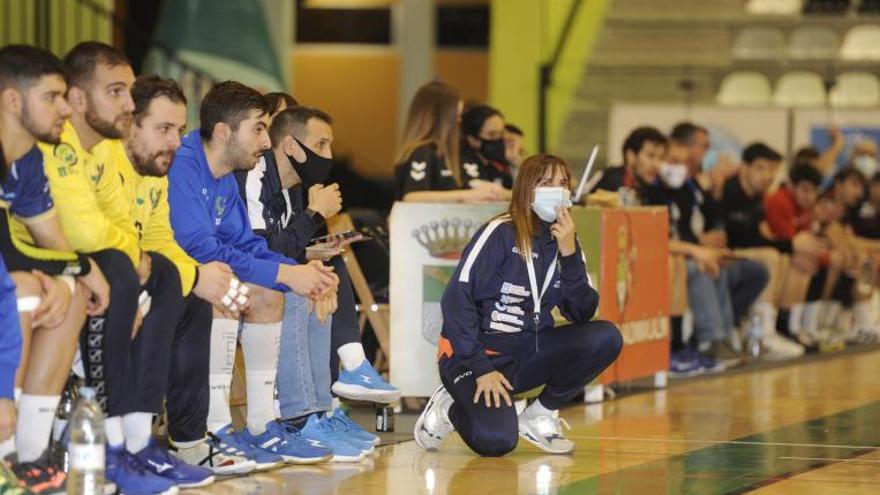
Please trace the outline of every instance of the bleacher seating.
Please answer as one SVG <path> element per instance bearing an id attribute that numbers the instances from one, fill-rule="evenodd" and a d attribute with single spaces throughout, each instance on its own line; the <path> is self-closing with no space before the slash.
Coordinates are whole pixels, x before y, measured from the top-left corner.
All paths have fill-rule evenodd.
<path id="1" fill-rule="evenodd" d="M 767 77 L 760 73 L 752 71 L 741 71 L 729 74 L 721 83 L 717 98 L 718 103 L 725 106 L 768 106 L 772 99 L 772 92 L 771 85 Z"/>
<path id="2" fill-rule="evenodd" d="M 876 75 L 866 72 L 846 72 L 838 76 L 836 83 L 830 93 L 830 102 L 833 107 L 866 107 L 877 106 L 880 102 L 880 83 Z"/>
<path id="3" fill-rule="evenodd" d="M 788 107 L 800 107 L 823 106 L 826 102 L 826 92 L 823 80 L 818 74 L 808 71 L 793 71 L 785 74 L 777 81 L 773 98 L 774 105 Z"/>

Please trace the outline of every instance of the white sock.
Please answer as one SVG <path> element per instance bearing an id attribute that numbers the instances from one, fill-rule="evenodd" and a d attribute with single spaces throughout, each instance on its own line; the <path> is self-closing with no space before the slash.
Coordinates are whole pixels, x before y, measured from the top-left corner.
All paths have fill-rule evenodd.
<path id="1" fill-rule="evenodd" d="M 228 319 L 213 319 L 211 333 L 209 380 L 210 385 L 209 402 L 209 413 L 207 423 L 208 431 L 216 432 L 232 422 L 229 401 L 238 333 L 239 321 Z"/>
<path id="2" fill-rule="evenodd" d="M 789 332 L 793 335 L 799 334 L 802 328 L 802 323 L 804 307 L 804 303 L 795 303 L 790 307 L 789 312 L 788 326 Z"/>
<path id="3" fill-rule="evenodd" d="M 247 428 L 252 435 L 259 435 L 265 432 L 267 423 L 275 419 L 273 403 L 276 379 L 278 354 L 279 350 L 281 329 L 281 322 L 267 324 L 244 323 L 241 340 L 244 355 L 248 410 L 247 419 Z"/>
<path id="4" fill-rule="evenodd" d="M 753 305 L 752 313 L 757 315 L 761 318 L 762 332 L 761 338 L 766 338 L 776 333 L 776 322 L 778 314 L 776 307 L 769 303 L 765 302 L 760 302 Z"/>
<path id="5" fill-rule="evenodd" d="M 341 362 L 345 370 L 350 371 L 359 367 L 366 359 L 365 353 L 361 343 L 356 342 L 342 345 L 337 351 Z"/>
<path id="6" fill-rule="evenodd" d="M 0 461 L 15 451 L 15 434 L 13 433 L 8 439 L 0 443 Z M 22 389 L 19 387 L 15 387 L 14 390 L 14 399 L 13 397 L 14 405 L 17 411 L 19 401 L 22 394 Z"/>
<path id="7" fill-rule="evenodd" d="M 548 415 L 553 417 L 556 411 L 548 409 L 541 403 L 539 399 L 537 399 L 524 410 L 522 414 L 531 417 L 536 417 Z"/>
<path id="8" fill-rule="evenodd" d="M 331 407 L 330 411 L 333 412 L 337 409 L 341 407 L 341 400 L 337 397 L 333 397 L 331 403 Z"/>
<path id="9" fill-rule="evenodd" d="M 54 418 L 61 396 L 57 395 L 41 395 L 21 394 L 18 410 L 18 418 L 15 439 L 15 444 L 19 462 L 32 462 L 39 458 L 48 447 Z"/>
<path id="10" fill-rule="evenodd" d="M 124 446 L 125 441 L 122 423 L 122 416 L 113 416 L 105 419 L 105 429 L 107 438 L 108 446 L 119 449 Z"/>
<path id="11" fill-rule="evenodd" d="M 127 414 L 122 417 L 122 427 L 125 440 L 126 448 L 130 453 L 134 454 L 146 448 L 151 438 L 152 432 L 152 424 L 153 414 L 145 412 L 136 412 Z"/>
<path id="12" fill-rule="evenodd" d="M 192 441 L 182 442 L 177 442 L 169 438 L 169 442 L 175 447 L 179 449 L 183 449 L 194 448 L 204 444 L 206 439 L 201 439 Z"/>
<path id="13" fill-rule="evenodd" d="M 854 328 L 858 330 L 862 329 L 869 330 L 874 327 L 874 322 L 871 304 L 873 300 L 869 300 L 859 301 L 855 302 L 853 307 L 854 323 Z"/>

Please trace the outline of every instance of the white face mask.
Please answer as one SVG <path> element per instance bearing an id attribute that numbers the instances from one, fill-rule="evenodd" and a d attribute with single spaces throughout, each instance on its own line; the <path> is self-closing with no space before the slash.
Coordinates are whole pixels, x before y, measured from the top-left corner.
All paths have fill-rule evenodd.
<path id="1" fill-rule="evenodd" d="M 875 173 L 877 168 L 877 160 L 875 157 L 868 155 L 862 155 L 855 158 L 854 163 L 855 167 L 865 175 L 866 179 L 870 179 Z"/>
<path id="2" fill-rule="evenodd" d="M 570 192 L 567 188 L 559 187 L 536 187 L 534 190 L 534 201 L 531 208 L 540 219 L 546 222 L 553 222 L 557 219 L 557 215 L 556 207 L 570 208 L 572 204 L 570 200 Z"/>
<path id="3" fill-rule="evenodd" d="M 682 164 L 677 164 L 663 163 L 660 167 L 659 174 L 663 182 L 669 187 L 673 189 L 677 189 L 681 188 L 687 179 L 688 173 L 688 169 L 686 165 Z"/>

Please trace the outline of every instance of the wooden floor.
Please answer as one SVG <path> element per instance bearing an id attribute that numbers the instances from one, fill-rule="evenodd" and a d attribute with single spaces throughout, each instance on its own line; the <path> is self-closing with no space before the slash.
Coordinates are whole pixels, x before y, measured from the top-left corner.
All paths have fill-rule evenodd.
<path id="1" fill-rule="evenodd" d="M 419 494 L 442 495 L 487 494 L 745 494 L 880 494 L 880 350 L 770 369 L 673 383 L 668 389 L 629 395 L 601 405 L 576 405 L 562 411 L 572 428 L 567 434 L 578 443 L 574 456 L 548 456 L 524 442 L 511 454 L 503 458 L 480 458 L 473 455 L 454 434 L 439 453 L 426 453 L 411 441 L 380 448 L 372 458 L 360 464 L 294 468 L 220 482 L 202 491 L 213 494 Z"/>

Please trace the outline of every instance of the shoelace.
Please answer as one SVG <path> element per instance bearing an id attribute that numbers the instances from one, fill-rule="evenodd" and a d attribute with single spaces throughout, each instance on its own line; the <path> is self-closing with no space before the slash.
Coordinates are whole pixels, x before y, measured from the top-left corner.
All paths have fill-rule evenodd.
<path id="1" fill-rule="evenodd" d="M 122 458 L 122 461 L 129 470 L 134 472 L 140 475 L 146 475 L 148 472 L 146 468 L 134 456 L 126 451 L 123 451 L 118 457 Z"/>

